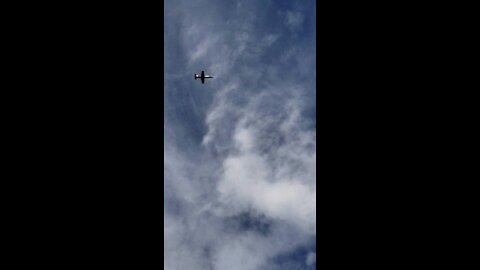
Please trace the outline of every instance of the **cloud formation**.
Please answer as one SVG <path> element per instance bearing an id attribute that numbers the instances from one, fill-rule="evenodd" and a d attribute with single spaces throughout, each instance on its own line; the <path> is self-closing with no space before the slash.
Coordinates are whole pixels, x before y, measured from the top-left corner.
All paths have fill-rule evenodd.
<path id="1" fill-rule="evenodd" d="M 210 270 L 311 269 L 315 268 L 316 205 L 315 56 L 315 1 L 194 1 L 179 0 L 165 2 L 165 50 L 164 188 L 164 227 L 165 269 L 173 270 L 188 269 Z M 203 70 L 215 77 L 203 85 L 192 79 L 194 74 Z"/>

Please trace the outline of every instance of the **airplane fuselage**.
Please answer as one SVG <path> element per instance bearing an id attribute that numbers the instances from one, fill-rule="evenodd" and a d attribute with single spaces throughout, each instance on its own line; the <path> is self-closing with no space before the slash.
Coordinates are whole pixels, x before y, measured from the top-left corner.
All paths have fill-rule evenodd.
<path id="1" fill-rule="evenodd" d="M 205 79 L 210 78 L 214 78 L 211 76 L 205 75 L 204 71 L 202 69 L 201 75 L 199 75 L 195 74 L 195 81 L 198 78 L 200 78 L 202 82 L 203 85 L 205 83 Z"/>

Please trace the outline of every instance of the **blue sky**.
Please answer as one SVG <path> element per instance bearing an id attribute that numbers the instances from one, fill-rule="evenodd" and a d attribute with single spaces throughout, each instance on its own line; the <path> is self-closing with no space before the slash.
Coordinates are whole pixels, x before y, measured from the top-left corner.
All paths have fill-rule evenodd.
<path id="1" fill-rule="evenodd" d="M 206 270 L 244 270 L 315 269 L 316 253 L 316 135 L 315 100 L 316 94 L 315 1 L 275 1 L 177 0 L 164 3 L 164 76 L 164 166 L 165 186 L 164 203 L 164 267 L 169 270 L 191 269 Z M 202 84 L 192 77 L 202 70 L 215 77 Z"/>

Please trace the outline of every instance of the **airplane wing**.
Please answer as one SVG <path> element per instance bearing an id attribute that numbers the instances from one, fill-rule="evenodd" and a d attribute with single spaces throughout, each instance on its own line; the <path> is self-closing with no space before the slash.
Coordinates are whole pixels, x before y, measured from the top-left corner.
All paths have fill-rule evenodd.
<path id="1" fill-rule="evenodd" d="M 203 76 L 202 75 L 201 79 L 203 85 L 205 81 L 205 77 Z M 202 74 L 203 75 L 203 71 Z"/>
<path id="2" fill-rule="evenodd" d="M 205 77 L 205 74 L 203 70 L 202 69 L 201 76 L 202 78 Z"/>

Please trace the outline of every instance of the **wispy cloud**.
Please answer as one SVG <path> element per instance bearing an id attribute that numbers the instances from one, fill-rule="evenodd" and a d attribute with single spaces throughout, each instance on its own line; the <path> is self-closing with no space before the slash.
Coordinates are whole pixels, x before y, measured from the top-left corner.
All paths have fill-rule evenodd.
<path id="1" fill-rule="evenodd" d="M 288 26 L 292 30 L 294 30 L 301 26 L 304 20 L 302 13 L 298 12 L 291 11 L 287 11 L 286 16 L 286 22 Z"/>
<path id="2" fill-rule="evenodd" d="M 307 254 L 306 262 L 307 266 L 311 266 L 315 264 L 316 262 L 316 254 L 315 252 L 311 252 Z"/>

